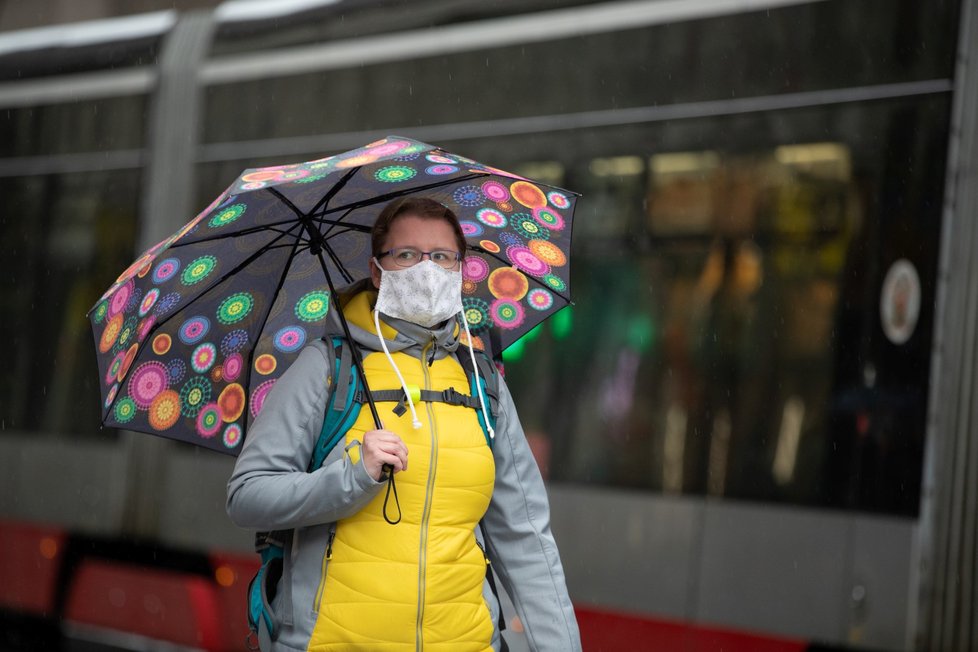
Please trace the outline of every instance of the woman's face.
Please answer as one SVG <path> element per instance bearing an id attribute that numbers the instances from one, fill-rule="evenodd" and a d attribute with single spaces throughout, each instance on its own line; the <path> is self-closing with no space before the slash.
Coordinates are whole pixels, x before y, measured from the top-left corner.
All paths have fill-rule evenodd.
<path id="1" fill-rule="evenodd" d="M 453 229 L 445 220 L 419 217 L 411 214 L 404 214 L 399 216 L 392 222 L 383 247 L 384 251 L 404 247 L 412 247 L 425 252 L 440 250 L 457 251 L 458 247 Z M 376 289 L 380 287 L 380 271 L 372 258 L 370 265 L 372 282 Z M 401 269 L 392 261 L 390 256 L 382 256 L 379 265 L 385 270 L 394 270 Z"/>

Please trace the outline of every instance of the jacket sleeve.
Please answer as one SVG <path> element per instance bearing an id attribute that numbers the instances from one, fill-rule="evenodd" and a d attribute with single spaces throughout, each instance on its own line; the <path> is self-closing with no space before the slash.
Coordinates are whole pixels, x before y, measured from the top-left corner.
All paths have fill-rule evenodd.
<path id="1" fill-rule="evenodd" d="M 328 393 L 328 378 L 330 373 L 329 350 L 323 342 L 316 342 L 303 350 L 293 364 L 277 381 L 267 396 L 261 413 L 250 428 L 228 484 L 227 511 L 232 521 L 240 527 L 258 530 L 288 529 L 332 522 L 356 513 L 374 496 L 383 484 L 370 477 L 360 461 L 354 465 L 348 454 L 330 455 L 328 463 L 312 472 L 306 471 L 323 422 Z"/>
<path id="2" fill-rule="evenodd" d="M 496 480 L 492 499 L 484 520 L 487 536 L 487 547 L 494 569 L 513 603 L 523 624 L 531 650 L 537 651 L 572 652 L 581 650 L 579 631 L 556 544 L 551 532 L 549 504 L 543 480 L 527 442 L 510 393 L 504 382 L 500 380 L 499 415 L 493 448 L 496 467 Z"/>

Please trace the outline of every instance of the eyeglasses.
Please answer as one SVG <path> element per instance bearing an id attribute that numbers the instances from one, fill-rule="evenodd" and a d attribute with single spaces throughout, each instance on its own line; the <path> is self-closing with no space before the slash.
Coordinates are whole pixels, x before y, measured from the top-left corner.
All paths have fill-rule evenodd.
<path id="1" fill-rule="evenodd" d="M 378 257 L 379 260 L 385 256 L 390 255 L 397 266 L 402 267 L 411 267 L 421 262 L 426 255 L 434 263 L 445 269 L 451 270 L 457 265 L 462 256 L 457 252 L 450 250 L 445 250 L 423 251 L 410 247 L 402 247 L 383 252 Z"/>

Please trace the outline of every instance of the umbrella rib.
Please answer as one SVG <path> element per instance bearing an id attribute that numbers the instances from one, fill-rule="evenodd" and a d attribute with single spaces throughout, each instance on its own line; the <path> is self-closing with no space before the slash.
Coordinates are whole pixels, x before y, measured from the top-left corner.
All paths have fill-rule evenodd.
<path id="1" fill-rule="evenodd" d="M 502 257 L 479 246 L 468 244 L 467 248 L 472 250 L 478 253 L 487 255 L 499 261 L 508 267 L 515 267 L 511 261 L 507 260 Z M 569 297 L 549 286 L 533 276 L 529 274 L 524 274 L 525 277 L 535 282 L 541 287 L 558 296 L 566 301 L 570 304 L 572 302 Z"/>
<path id="2" fill-rule="evenodd" d="M 359 165 L 348 172 L 335 184 L 327 192 L 316 204 L 309 213 L 309 215 L 315 214 L 320 209 L 325 207 L 328 203 L 346 184 L 360 169 Z"/>
<path id="3" fill-rule="evenodd" d="M 447 180 L 410 188 L 376 196 L 370 199 L 330 209 L 325 209 L 320 212 L 314 210 L 309 216 L 315 219 L 321 218 L 328 214 L 346 210 L 348 213 L 353 210 L 386 202 L 410 194 L 417 194 L 421 192 L 472 179 L 485 177 L 488 173 L 472 173 L 472 174 L 459 177 L 452 177 Z"/>
<path id="4" fill-rule="evenodd" d="M 286 229 L 273 228 L 280 225 L 295 224 L 294 221 L 289 220 L 265 225 L 259 225 L 238 231 L 231 231 L 194 240 L 180 241 L 172 244 L 169 248 L 174 248 L 215 241 L 222 239 L 232 238 L 249 235 L 265 231 L 276 232 L 284 235 L 289 233 L 293 227 Z"/>
<path id="5" fill-rule="evenodd" d="M 272 249 L 276 241 L 281 239 L 290 233 L 286 232 L 276 237 L 273 241 L 264 246 L 222 276 L 191 300 L 174 312 L 166 317 L 155 322 L 152 328 L 147 334 L 146 339 L 159 328 L 177 315 L 183 312 L 205 295 L 241 269 Z M 294 246 L 298 247 L 299 239 L 294 240 Z"/>

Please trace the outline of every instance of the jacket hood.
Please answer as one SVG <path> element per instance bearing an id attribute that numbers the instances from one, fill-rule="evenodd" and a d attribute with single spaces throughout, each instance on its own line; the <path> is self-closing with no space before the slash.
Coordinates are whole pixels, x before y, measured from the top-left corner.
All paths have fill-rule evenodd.
<path id="1" fill-rule="evenodd" d="M 431 329 L 380 313 L 381 332 L 390 352 L 402 351 L 420 358 L 421 350 L 433 340 L 436 344 L 436 359 L 452 353 L 458 348 L 460 328 L 457 316 Z M 375 326 L 373 312 L 378 293 L 369 279 L 363 279 L 337 291 L 339 307 L 347 321 L 352 338 L 361 346 L 372 351 L 382 350 Z M 332 311 L 330 319 L 330 332 L 343 333 L 338 311 Z"/>

